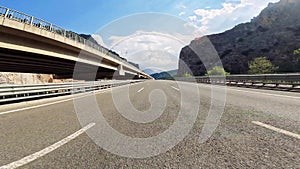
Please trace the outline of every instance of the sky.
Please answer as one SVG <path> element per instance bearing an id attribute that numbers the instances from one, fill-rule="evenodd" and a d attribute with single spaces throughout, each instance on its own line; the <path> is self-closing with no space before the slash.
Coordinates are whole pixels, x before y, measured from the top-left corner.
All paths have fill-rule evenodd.
<path id="1" fill-rule="evenodd" d="M 270 3 L 278 2 L 280 0 L 105 0 L 53 0 L 49 1 L 43 0 L 0 0 L 0 6 L 7 7 L 42 19 L 78 33 L 93 34 L 93 36 L 100 44 L 116 51 L 129 60 L 140 64 L 141 69 L 151 68 L 163 71 L 177 68 L 180 49 L 186 45 L 195 38 L 210 34 L 219 33 L 232 28 L 236 25 L 240 23 L 248 22 Z"/>

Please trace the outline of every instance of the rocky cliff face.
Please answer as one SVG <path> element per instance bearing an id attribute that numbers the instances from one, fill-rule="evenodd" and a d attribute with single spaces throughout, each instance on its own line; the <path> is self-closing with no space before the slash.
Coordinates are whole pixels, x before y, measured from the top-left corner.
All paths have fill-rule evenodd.
<path id="1" fill-rule="evenodd" d="M 203 75 L 205 74 L 206 70 L 203 63 L 207 62 L 207 58 L 209 55 L 205 49 L 209 41 L 215 49 L 221 60 L 226 71 L 235 74 L 247 73 L 248 69 L 248 62 L 256 57 L 265 56 L 275 65 L 279 66 L 278 72 L 282 73 L 287 72 L 300 72 L 300 58 L 293 54 L 293 50 L 300 48 L 300 0 L 281 0 L 280 2 L 271 4 L 265 9 L 261 13 L 259 16 L 253 19 L 248 23 L 241 24 L 223 33 L 213 35 L 209 35 L 192 41 L 191 44 L 183 48 L 180 54 L 180 57 L 178 75 L 182 76 L 186 71 L 196 76 Z M 209 62 L 212 66 L 216 60 L 212 59 Z M 210 52 L 212 56 L 214 52 Z"/>
<path id="2" fill-rule="evenodd" d="M 20 84 L 18 85 L 25 84 L 36 84 L 55 83 L 74 82 L 82 82 L 82 81 L 70 79 L 56 79 L 53 75 L 47 74 L 42 74 L 24 73 L 5 72 L 0 72 L 0 86 L 3 85 Z"/>
<path id="3" fill-rule="evenodd" d="M 54 82 L 53 76 L 52 75 L 40 74 L 19 73 L 4 72 L 0 72 L 0 85 L 7 84 L 35 84 L 50 83 Z"/>

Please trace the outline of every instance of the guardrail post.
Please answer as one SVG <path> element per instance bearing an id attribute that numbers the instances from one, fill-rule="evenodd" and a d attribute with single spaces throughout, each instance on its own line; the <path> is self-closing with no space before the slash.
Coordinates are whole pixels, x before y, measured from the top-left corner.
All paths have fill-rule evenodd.
<path id="1" fill-rule="evenodd" d="M 9 12 L 9 8 L 6 8 L 6 11 L 4 17 L 7 18 Z"/>
<path id="2" fill-rule="evenodd" d="M 30 20 L 30 25 L 34 25 L 33 24 L 34 17 L 32 16 Z"/>
<path id="3" fill-rule="evenodd" d="M 52 31 L 53 24 L 50 24 L 49 30 Z"/>

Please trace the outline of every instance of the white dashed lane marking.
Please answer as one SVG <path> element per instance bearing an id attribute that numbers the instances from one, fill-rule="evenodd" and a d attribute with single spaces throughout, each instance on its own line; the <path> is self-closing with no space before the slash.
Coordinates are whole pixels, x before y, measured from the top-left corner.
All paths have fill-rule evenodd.
<path id="1" fill-rule="evenodd" d="M 14 169 L 27 164 L 49 153 L 53 151 L 67 143 L 79 136 L 95 125 L 95 123 L 91 123 L 89 124 L 71 135 L 56 143 L 42 150 L 30 155 L 23 158 L 19 160 L 6 165 L 0 167 L 0 169 Z"/>
<path id="2" fill-rule="evenodd" d="M 300 139 L 300 135 L 295 133 L 293 133 L 289 131 L 278 128 L 267 124 L 261 123 L 263 122 L 256 121 L 252 121 L 252 123 L 265 128 L 272 130 L 285 135 L 299 139 Z"/>
<path id="3" fill-rule="evenodd" d="M 138 89 L 138 93 L 139 93 L 144 90 L 144 87 L 139 90 Z"/>
<path id="4" fill-rule="evenodd" d="M 179 91 L 181 90 L 173 86 L 171 86 L 172 88 L 178 91 Z"/>

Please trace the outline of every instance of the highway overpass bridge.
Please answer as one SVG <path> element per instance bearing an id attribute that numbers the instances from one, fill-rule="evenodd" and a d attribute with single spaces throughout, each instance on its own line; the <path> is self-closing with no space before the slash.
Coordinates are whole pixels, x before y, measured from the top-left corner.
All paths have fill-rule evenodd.
<path id="1" fill-rule="evenodd" d="M 53 24 L 17 11 L 2 7 L 0 7 L 0 71 L 7 72 L 41 73 L 50 74 L 54 74 L 60 78 L 69 78 L 73 77 L 77 79 L 92 80 L 91 77 L 99 79 L 105 78 L 124 79 L 135 79 L 139 78 L 152 79 L 150 76 L 129 63 L 107 49 L 73 32 L 64 29 Z M 74 67 L 76 67 L 76 75 L 73 76 L 74 71 Z"/>

